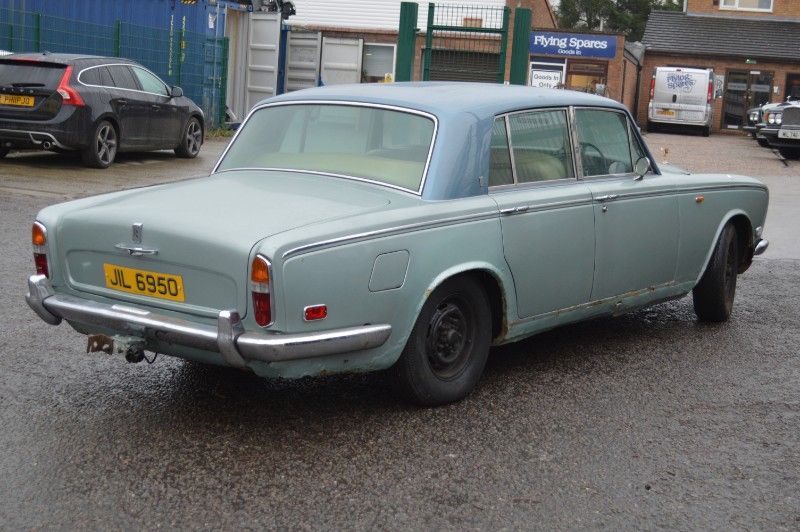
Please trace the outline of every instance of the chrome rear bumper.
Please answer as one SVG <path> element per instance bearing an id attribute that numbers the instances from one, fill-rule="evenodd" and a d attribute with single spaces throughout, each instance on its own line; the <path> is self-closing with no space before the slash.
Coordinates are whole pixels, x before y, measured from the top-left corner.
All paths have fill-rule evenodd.
<path id="1" fill-rule="evenodd" d="M 378 347 L 384 344 L 391 334 L 391 326 L 387 324 L 352 327 L 311 333 L 285 334 L 256 331 L 245 332 L 237 310 L 220 311 L 216 326 L 201 324 L 123 305 L 102 303 L 68 295 L 54 293 L 49 279 L 42 275 L 35 275 L 28 278 L 29 291 L 25 301 L 47 324 L 58 325 L 62 320 L 109 329 L 121 334 L 219 353 L 229 365 L 244 369 L 249 361 L 280 362 L 354 352 Z"/>
<path id="2" fill-rule="evenodd" d="M 755 256 L 763 254 L 767 249 L 769 245 L 769 241 L 765 239 L 759 239 L 756 244 L 753 254 Z"/>

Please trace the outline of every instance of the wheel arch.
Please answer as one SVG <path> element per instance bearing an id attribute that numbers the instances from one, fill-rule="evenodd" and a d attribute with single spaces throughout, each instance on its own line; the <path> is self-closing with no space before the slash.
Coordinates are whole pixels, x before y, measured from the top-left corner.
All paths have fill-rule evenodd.
<path id="1" fill-rule="evenodd" d="M 418 304 L 414 315 L 416 319 L 431 293 L 444 283 L 453 279 L 464 276 L 474 279 L 484 290 L 488 298 L 492 320 L 492 338 L 494 343 L 503 339 L 508 331 L 508 323 L 507 312 L 509 299 L 502 273 L 489 263 L 481 263 L 477 262 L 453 266 L 442 272 L 433 279 L 424 292 L 424 296 Z"/>
<path id="2" fill-rule="evenodd" d="M 708 249 L 703 265 L 695 282 L 695 286 L 705 273 L 717 243 L 723 230 L 729 223 L 733 224 L 736 231 L 738 248 L 742 251 L 739 257 L 739 261 L 738 274 L 744 273 L 749 267 L 752 262 L 754 244 L 752 223 L 747 213 L 740 209 L 735 209 L 728 212 L 722 219 L 715 232 Z"/>

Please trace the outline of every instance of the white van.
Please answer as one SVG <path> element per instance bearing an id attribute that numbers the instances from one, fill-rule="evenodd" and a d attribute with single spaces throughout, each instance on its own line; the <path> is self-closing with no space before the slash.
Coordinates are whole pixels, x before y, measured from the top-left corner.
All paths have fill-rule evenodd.
<path id="1" fill-rule="evenodd" d="M 701 128 L 704 136 L 709 135 L 713 117 L 714 75 L 713 70 L 679 67 L 657 67 L 654 71 L 651 83 L 650 94 L 650 101 L 648 107 L 648 130 L 654 125 L 659 123 L 691 126 Z"/>

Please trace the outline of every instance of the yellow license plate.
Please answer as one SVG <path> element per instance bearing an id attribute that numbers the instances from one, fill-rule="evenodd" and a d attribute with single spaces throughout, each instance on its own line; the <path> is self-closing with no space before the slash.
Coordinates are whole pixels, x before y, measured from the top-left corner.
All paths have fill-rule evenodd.
<path id="1" fill-rule="evenodd" d="M 670 109 L 657 109 L 657 114 L 671 117 L 675 116 L 675 111 Z"/>
<path id="2" fill-rule="evenodd" d="M 35 99 L 31 96 L 22 96 L 16 95 L 0 94 L 0 104 L 6 105 L 25 106 L 30 107 L 34 106 Z"/>
<path id="3" fill-rule="evenodd" d="M 107 263 L 103 263 L 106 287 L 115 290 L 141 295 L 183 302 L 185 298 L 182 277 L 178 275 L 173 275 L 150 271 L 129 268 Z"/>

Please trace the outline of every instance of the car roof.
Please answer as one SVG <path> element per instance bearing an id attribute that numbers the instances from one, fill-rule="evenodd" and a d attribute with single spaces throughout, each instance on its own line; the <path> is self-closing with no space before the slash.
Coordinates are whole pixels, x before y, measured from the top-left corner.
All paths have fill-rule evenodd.
<path id="1" fill-rule="evenodd" d="M 83 54 L 54 53 L 46 52 L 40 53 L 19 53 L 3 56 L 4 59 L 14 59 L 37 60 L 47 62 L 71 64 L 76 61 L 83 60 L 100 60 L 121 63 L 136 63 L 130 59 Z"/>
<path id="2" fill-rule="evenodd" d="M 445 82 L 403 82 L 399 83 L 387 83 L 336 85 L 311 88 L 282 95 L 265 101 L 269 103 L 282 101 L 325 100 L 360 102 L 397 106 L 425 111 L 438 116 L 466 112 L 473 114 L 479 119 L 490 118 L 496 115 L 517 110 L 541 107 L 575 106 L 594 106 L 625 109 L 623 105 L 611 99 L 577 91 L 537 88 L 525 86 L 482 83 Z"/>

